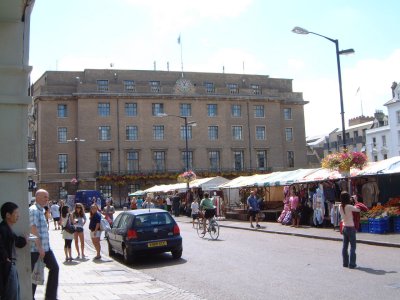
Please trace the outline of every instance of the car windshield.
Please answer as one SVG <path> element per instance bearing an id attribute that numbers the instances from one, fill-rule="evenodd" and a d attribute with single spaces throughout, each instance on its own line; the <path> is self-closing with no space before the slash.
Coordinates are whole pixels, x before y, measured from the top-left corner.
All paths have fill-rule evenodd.
<path id="1" fill-rule="evenodd" d="M 159 225 L 167 225 L 172 223 L 173 221 L 171 217 L 168 213 L 152 213 L 150 214 L 139 215 L 135 217 L 135 219 L 134 224 L 136 228 Z"/>

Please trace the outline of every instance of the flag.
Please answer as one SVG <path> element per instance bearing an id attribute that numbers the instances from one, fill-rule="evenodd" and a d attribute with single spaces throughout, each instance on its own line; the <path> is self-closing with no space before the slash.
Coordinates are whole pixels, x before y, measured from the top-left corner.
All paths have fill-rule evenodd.
<path id="1" fill-rule="evenodd" d="M 358 87 L 358 88 L 355 95 L 357 95 L 359 93 L 360 89 L 360 87 Z"/>
<path id="2" fill-rule="evenodd" d="M 181 42 L 181 37 L 180 34 L 177 40 L 178 44 L 182 43 Z"/>

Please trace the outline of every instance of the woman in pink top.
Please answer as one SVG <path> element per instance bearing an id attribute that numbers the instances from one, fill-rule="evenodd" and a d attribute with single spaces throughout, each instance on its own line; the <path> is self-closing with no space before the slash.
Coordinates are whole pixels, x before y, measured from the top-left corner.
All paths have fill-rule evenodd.
<path id="1" fill-rule="evenodd" d="M 343 263 L 343 267 L 348 267 L 352 269 L 356 268 L 356 230 L 354 225 L 353 212 L 359 212 L 361 210 L 350 204 L 350 197 L 349 192 L 343 191 L 340 196 L 341 203 L 340 208 L 340 212 L 343 223 L 343 246 L 342 251 Z M 350 259 L 349 261 L 348 246 L 350 242 Z"/>
<path id="2" fill-rule="evenodd" d="M 299 198 L 296 194 L 296 192 L 294 188 L 291 191 L 291 195 L 289 199 L 290 206 L 292 217 L 292 226 L 299 227 L 300 220 L 301 216 L 301 213 L 299 205 Z"/>

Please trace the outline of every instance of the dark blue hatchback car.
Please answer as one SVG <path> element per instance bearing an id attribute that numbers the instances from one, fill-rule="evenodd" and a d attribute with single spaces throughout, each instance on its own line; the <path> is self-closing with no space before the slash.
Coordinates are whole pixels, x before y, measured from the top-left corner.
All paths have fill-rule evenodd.
<path id="1" fill-rule="evenodd" d="M 182 239 L 179 227 L 169 213 L 161 209 L 140 209 L 136 210 L 124 211 L 117 216 L 110 231 L 106 233 L 110 257 L 116 253 L 122 254 L 127 265 L 133 263 L 136 257 L 141 254 L 171 252 L 173 257 L 177 259 L 181 258 L 183 249 L 182 246 Z"/>

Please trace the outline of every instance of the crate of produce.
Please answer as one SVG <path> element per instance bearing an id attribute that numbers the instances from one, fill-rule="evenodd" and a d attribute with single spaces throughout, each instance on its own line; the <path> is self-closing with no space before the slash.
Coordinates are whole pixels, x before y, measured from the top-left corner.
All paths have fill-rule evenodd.
<path id="1" fill-rule="evenodd" d="M 381 234 L 386 233 L 389 231 L 389 218 L 385 217 L 386 218 L 373 219 L 369 219 L 369 233 Z"/>
<path id="2" fill-rule="evenodd" d="M 398 233 L 400 233 L 400 216 L 396 217 L 393 217 L 393 232 Z"/>

